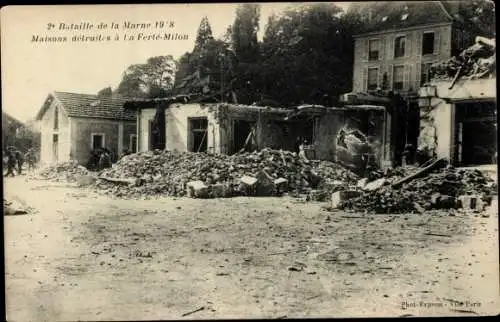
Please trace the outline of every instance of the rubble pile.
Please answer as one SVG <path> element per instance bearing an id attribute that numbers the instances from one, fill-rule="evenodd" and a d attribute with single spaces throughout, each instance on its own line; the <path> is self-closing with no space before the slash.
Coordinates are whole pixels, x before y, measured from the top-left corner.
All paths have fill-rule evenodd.
<path id="1" fill-rule="evenodd" d="M 476 42 L 471 47 L 467 48 L 458 55 L 451 58 L 445 61 L 433 64 L 431 68 L 431 74 L 433 75 L 433 79 L 451 79 L 455 77 L 467 77 L 471 79 L 483 78 L 495 74 L 496 70 L 496 43 L 495 39 L 490 39 L 483 37 L 476 37 Z"/>
<path id="2" fill-rule="evenodd" d="M 319 161 L 310 161 L 302 159 L 295 153 L 279 150 L 264 149 L 257 152 L 230 155 L 167 151 L 151 151 L 128 155 L 123 158 L 111 168 L 102 171 L 99 175 L 100 180 L 95 183 L 95 187 L 104 192 L 119 197 L 134 197 L 158 195 L 170 196 L 219 197 L 227 197 L 243 195 L 274 195 L 288 192 L 307 193 L 319 187 L 327 187 L 332 181 L 337 180 L 336 184 L 346 184 L 346 180 L 352 183 L 357 181 L 356 176 L 333 162 Z M 193 194 L 189 193 L 191 187 L 197 191 Z"/>
<path id="3" fill-rule="evenodd" d="M 75 161 L 70 161 L 61 163 L 60 163 L 46 167 L 37 172 L 35 175 L 36 178 L 56 181 L 73 182 L 77 182 L 81 176 L 89 175 L 89 171 L 84 167 L 80 165 Z"/>
<path id="4" fill-rule="evenodd" d="M 361 192 L 359 196 L 340 202 L 339 208 L 372 213 L 400 213 L 421 212 L 434 209 L 455 209 L 460 207 L 460 196 L 476 196 L 479 201 L 487 203 L 491 202 L 491 196 L 496 190 L 493 180 L 478 170 L 458 169 L 449 166 L 444 169 L 436 170 L 424 177 L 412 180 L 396 188 L 391 185 L 408 172 L 403 170 L 389 178 L 383 178 L 380 188 Z"/>

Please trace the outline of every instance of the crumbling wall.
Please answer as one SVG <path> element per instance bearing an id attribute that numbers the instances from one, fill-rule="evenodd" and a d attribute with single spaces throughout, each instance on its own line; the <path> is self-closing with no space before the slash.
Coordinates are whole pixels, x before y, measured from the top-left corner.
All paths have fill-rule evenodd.
<path id="1" fill-rule="evenodd" d="M 138 148 L 140 152 L 149 151 L 149 144 L 150 140 L 149 135 L 149 122 L 153 120 L 155 116 L 156 110 L 155 108 L 146 108 L 140 110 L 139 125 L 140 133 L 138 133 Z"/>
<path id="2" fill-rule="evenodd" d="M 342 126 L 345 120 L 344 116 L 340 112 L 332 113 L 325 114 L 318 118 L 317 117 L 315 139 L 314 145 L 316 150 L 316 158 L 322 160 L 335 160 L 336 146 L 335 144 L 336 140 L 337 133 Z"/>
<path id="3" fill-rule="evenodd" d="M 420 123 L 420 133 L 418 141 L 418 149 L 423 152 L 429 157 L 438 156 L 436 157 L 451 159 L 451 142 L 453 127 L 453 119 L 452 110 L 455 105 L 447 103 L 443 100 L 438 98 L 432 98 L 430 107 L 422 108 L 420 114 L 421 118 Z"/>
<path id="4" fill-rule="evenodd" d="M 175 150 L 185 152 L 189 150 L 189 118 L 206 117 L 208 121 L 207 136 L 207 152 L 218 152 L 219 148 L 219 138 L 220 140 L 219 126 L 213 108 L 207 105 L 193 104 L 173 104 L 166 111 L 166 149 L 171 150 Z"/>
<path id="5" fill-rule="evenodd" d="M 264 148 L 278 149 L 291 150 L 293 149 L 293 138 L 287 137 L 285 135 L 285 131 L 284 127 L 272 121 L 272 119 L 266 118 L 261 119 L 262 124 L 261 141 L 261 146 Z"/>

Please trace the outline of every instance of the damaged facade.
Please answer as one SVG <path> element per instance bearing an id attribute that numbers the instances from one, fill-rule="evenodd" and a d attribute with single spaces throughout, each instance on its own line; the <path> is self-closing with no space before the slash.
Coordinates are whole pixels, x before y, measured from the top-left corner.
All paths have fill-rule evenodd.
<path id="1" fill-rule="evenodd" d="M 476 32 L 464 24 L 464 20 L 459 14 L 460 1 L 409 1 L 386 2 L 385 8 L 369 18 L 369 22 L 364 33 L 355 36 L 355 50 L 353 72 L 353 93 L 390 93 L 402 97 L 392 111 L 393 133 L 394 152 L 392 159 L 396 165 L 401 163 L 404 150 L 409 145 L 415 148 L 418 144 L 420 115 L 418 100 L 418 92 L 421 87 L 430 80 L 431 66 L 437 62 L 450 58 L 473 42 Z"/>
<path id="2" fill-rule="evenodd" d="M 137 122 L 138 144 L 139 152 L 157 149 L 228 154 L 234 154 L 244 150 L 259 150 L 264 148 L 279 149 L 297 152 L 299 144 L 303 144 L 306 156 L 311 159 L 335 161 L 339 159 L 350 161 L 345 155 L 346 142 L 341 140 L 340 133 L 347 137 L 354 132 L 360 133 L 357 140 L 359 145 L 368 144 L 374 148 L 372 152 L 375 163 L 380 166 L 391 157 L 390 124 L 387 120 L 387 109 L 382 105 L 347 105 L 342 107 L 302 106 L 292 109 L 276 108 L 223 103 L 171 103 L 170 99 L 160 100 L 131 101 L 127 103 L 128 108 L 135 108 L 138 112 Z M 161 136 L 155 133 L 155 123 L 164 123 Z M 164 113 L 160 117 L 163 121 L 158 120 L 158 115 Z"/>
<path id="3" fill-rule="evenodd" d="M 477 37 L 476 44 L 465 50 L 457 57 L 436 65 L 436 77 L 419 91 L 419 103 L 421 110 L 421 132 L 419 140 L 419 149 L 429 155 L 448 159 L 453 164 L 459 166 L 468 166 L 490 164 L 496 164 L 497 146 L 496 78 L 495 71 L 496 60 L 495 47 L 495 41 Z M 460 65 L 455 64 L 460 61 Z"/>

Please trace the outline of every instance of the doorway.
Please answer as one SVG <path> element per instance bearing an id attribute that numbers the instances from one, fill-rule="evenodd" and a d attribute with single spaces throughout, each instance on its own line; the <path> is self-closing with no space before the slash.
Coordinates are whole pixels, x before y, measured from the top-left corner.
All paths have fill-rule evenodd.
<path id="1" fill-rule="evenodd" d="M 497 151 L 497 133 L 496 102 L 484 102 L 460 103 L 455 105 L 455 133 L 454 138 L 456 142 L 453 155 L 454 163 L 460 166 L 474 166 L 492 164 L 496 163 L 495 155 Z"/>
<path id="2" fill-rule="evenodd" d="M 243 120 L 235 120 L 233 124 L 233 153 L 236 153 L 242 149 L 249 138 L 256 124 L 257 123 L 249 121 Z"/>
<path id="3" fill-rule="evenodd" d="M 208 121 L 206 117 L 201 117 L 199 118 L 189 118 L 188 146 L 188 150 L 191 152 L 204 152 L 206 153 L 208 149 L 208 145 L 207 141 L 208 137 Z"/>

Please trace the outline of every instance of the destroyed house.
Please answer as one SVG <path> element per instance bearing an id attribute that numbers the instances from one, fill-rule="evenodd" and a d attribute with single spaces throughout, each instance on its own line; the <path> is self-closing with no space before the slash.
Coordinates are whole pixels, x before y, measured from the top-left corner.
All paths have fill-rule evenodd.
<path id="1" fill-rule="evenodd" d="M 354 36 L 355 44 L 353 74 L 353 90 L 349 94 L 353 96 L 378 95 L 382 94 L 394 101 L 391 113 L 392 162 L 396 165 L 401 163 L 404 150 L 409 146 L 415 147 L 418 145 L 420 125 L 420 110 L 418 104 L 418 92 L 421 86 L 430 80 L 431 66 L 436 62 L 447 59 L 474 42 L 475 32 L 469 23 L 465 28 L 464 19 L 459 15 L 460 1 L 390 1 L 379 3 L 377 10 L 370 13 L 364 32 Z"/>
<path id="2" fill-rule="evenodd" d="M 472 166 L 497 165 L 497 131 L 496 80 L 496 47 L 495 40 L 477 37 L 476 44 L 466 49 L 458 56 L 436 65 L 436 74 L 430 82 L 420 89 L 419 96 L 419 103 L 421 110 L 421 127 L 419 141 L 419 149 L 426 152 L 430 155 L 448 159 L 454 166 Z M 445 65 L 444 70 L 440 65 Z"/>
<path id="3" fill-rule="evenodd" d="M 118 155 L 125 149 L 136 150 L 136 113 L 122 108 L 126 99 L 121 97 L 107 96 L 61 92 L 53 92 L 48 95 L 43 105 L 36 116 L 36 120 L 40 123 L 41 137 L 41 163 L 52 163 L 75 160 L 82 164 L 87 164 L 92 150 L 103 148 L 110 150 L 114 155 Z"/>
<path id="4" fill-rule="evenodd" d="M 391 155 L 390 129 L 387 128 L 387 111 L 383 105 L 356 105 L 340 107 L 328 107 L 313 105 L 305 105 L 294 108 L 277 108 L 225 103 L 172 103 L 171 99 L 128 101 L 125 107 L 137 110 L 138 151 L 146 151 L 154 149 L 231 154 L 246 150 L 256 150 L 267 148 L 297 151 L 300 143 L 304 143 L 306 155 L 309 159 L 326 160 L 336 160 L 338 155 L 337 140 L 339 132 L 343 129 L 348 132 L 356 129 L 362 136 L 369 137 L 370 143 L 375 147 L 376 161 L 381 166 Z M 156 125 L 162 123 L 159 135 Z"/>

